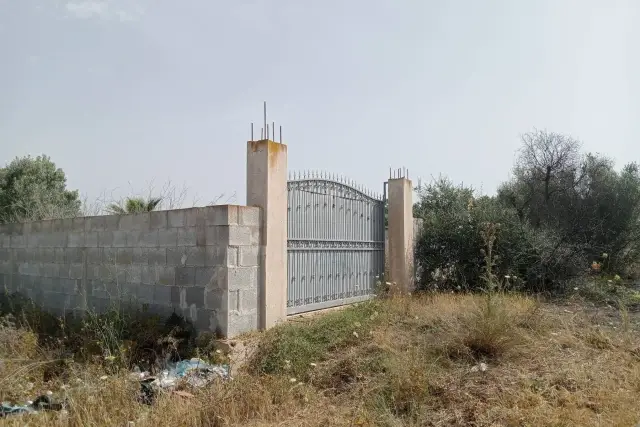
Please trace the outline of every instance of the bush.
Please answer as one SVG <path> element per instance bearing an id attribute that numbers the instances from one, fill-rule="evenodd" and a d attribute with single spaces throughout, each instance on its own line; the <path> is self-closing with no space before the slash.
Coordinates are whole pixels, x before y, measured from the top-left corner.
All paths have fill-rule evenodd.
<path id="1" fill-rule="evenodd" d="M 480 250 L 484 245 L 481 234 L 483 224 L 490 223 L 500 224 L 500 230 L 494 248 L 495 253 L 499 254 L 495 260 L 494 273 L 500 277 L 508 276 L 513 279 L 511 283 L 522 283 L 518 278 L 535 279 L 531 264 L 538 256 L 532 239 L 533 235 L 532 230 L 525 224 L 521 224 L 513 210 L 500 205 L 495 199 L 488 197 L 475 198 L 473 189 L 453 185 L 448 179 L 441 179 L 419 190 L 420 201 L 415 213 L 425 221 L 416 243 L 416 260 L 420 270 L 419 287 L 424 290 L 430 289 L 449 290 L 468 290 L 475 291 L 485 288 L 481 278 L 485 264 L 484 258 Z"/>
<path id="2" fill-rule="evenodd" d="M 523 146 L 513 171 L 513 177 L 502 185 L 494 197 L 477 197 L 472 187 L 455 186 L 448 180 L 442 178 L 423 188 L 418 188 L 419 201 L 414 208 L 414 216 L 423 218 L 423 228 L 416 243 L 416 263 L 420 273 L 419 287 L 423 289 L 478 290 L 484 287 L 481 278 L 483 260 L 477 249 L 482 247 L 481 232 L 484 223 L 500 224 L 495 244 L 495 274 L 499 277 L 509 276 L 509 284 L 521 286 L 525 291 L 555 293 L 566 291 L 568 280 L 588 274 L 590 265 L 597 265 L 596 272 L 602 274 L 632 276 L 640 258 L 640 167 L 630 163 L 617 172 L 612 161 L 599 155 L 580 154 L 578 142 L 566 136 L 540 131 L 523 135 Z"/>

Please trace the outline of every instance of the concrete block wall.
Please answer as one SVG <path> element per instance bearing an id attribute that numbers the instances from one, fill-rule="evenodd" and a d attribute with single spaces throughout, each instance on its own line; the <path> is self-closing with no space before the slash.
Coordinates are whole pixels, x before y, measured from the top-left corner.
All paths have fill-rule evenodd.
<path id="1" fill-rule="evenodd" d="M 150 312 L 165 315 L 177 312 L 193 322 L 197 329 L 214 331 L 220 335 L 229 337 L 258 328 L 258 298 L 261 252 L 261 209 L 256 207 L 222 205 L 217 206 L 133 214 L 75 218 L 0 225 L 0 283 L 8 293 L 19 292 L 48 310 L 58 314 L 91 310 L 102 312 L 124 303 L 145 305 Z"/>

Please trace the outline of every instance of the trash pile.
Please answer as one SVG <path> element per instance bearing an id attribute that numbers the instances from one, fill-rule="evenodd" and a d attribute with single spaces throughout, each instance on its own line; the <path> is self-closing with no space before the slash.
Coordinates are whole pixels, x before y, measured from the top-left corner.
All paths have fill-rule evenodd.
<path id="1" fill-rule="evenodd" d="M 29 414 L 35 414 L 41 411 L 62 411 L 66 404 L 54 402 L 49 395 L 43 395 L 36 398 L 33 402 L 29 402 L 25 405 L 14 405 L 4 402 L 0 404 L 0 419 L 10 415 Z"/>
<path id="2" fill-rule="evenodd" d="M 231 379 L 229 365 L 212 365 L 199 358 L 193 358 L 171 364 L 157 376 L 150 376 L 148 372 L 142 372 L 138 369 L 134 369 L 133 376 L 137 376 L 140 382 L 141 386 L 139 401 L 146 404 L 150 404 L 154 401 L 158 391 L 175 391 L 176 387 L 180 385 L 189 385 L 195 388 L 203 387 L 212 381 L 217 378 L 225 380 Z"/>
<path id="3" fill-rule="evenodd" d="M 142 372 L 136 366 L 131 374 L 132 379 L 140 382 L 140 393 L 137 401 L 148 405 L 152 404 L 159 392 L 170 392 L 185 398 L 190 398 L 194 396 L 186 391 L 178 390 L 179 387 L 186 385 L 196 388 L 202 387 L 216 379 L 231 380 L 229 365 L 211 365 L 198 357 L 169 364 L 156 376 L 151 376 L 149 372 Z M 0 419 L 11 415 L 36 414 L 41 411 L 63 411 L 67 406 L 66 402 L 61 403 L 54 401 L 50 395 L 41 395 L 32 402 L 28 402 L 24 405 L 14 405 L 7 402 L 0 403 Z M 104 375 L 101 380 L 108 379 Z"/>

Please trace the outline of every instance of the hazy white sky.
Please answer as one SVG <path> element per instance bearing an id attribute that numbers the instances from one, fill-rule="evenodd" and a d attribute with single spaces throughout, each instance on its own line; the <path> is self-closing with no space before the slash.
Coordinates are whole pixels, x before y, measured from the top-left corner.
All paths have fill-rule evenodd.
<path id="1" fill-rule="evenodd" d="M 230 2 L 197 0 L 0 0 L 0 162 L 8 162 L 16 156 L 47 154 L 66 172 L 69 185 L 94 198 L 105 191 L 118 196 L 144 190 L 150 181 L 184 183 L 204 203 L 219 194 L 238 192 L 237 203 L 245 202 L 245 154 L 251 121 L 262 122 L 262 100 L 268 101 L 269 120 L 283 126 L 291 170 L 315 169 L 344 174 L 372 189 L 380 190 L 390 167 L 408 167 L 413 178 L 442 175 L 492 191 L 508 176 L 520 135 L 536 127 L 569 134 L 583 141 L 585 149 L 606 153 L 621 163 L 640 160 L 640 2 L 631 0 L 458 0 L 440 1 L 418 0 L 235 0 Z"/>

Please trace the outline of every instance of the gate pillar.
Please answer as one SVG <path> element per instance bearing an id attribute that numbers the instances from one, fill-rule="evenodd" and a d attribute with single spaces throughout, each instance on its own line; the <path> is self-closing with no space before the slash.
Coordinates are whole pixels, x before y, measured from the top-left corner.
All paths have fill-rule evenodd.
<path id="1" fill-rule="evenodd" d="M 398 285 L 400 289 L 406 292 L 412 291 L 414 284 L 413 220 L 412 183 L 408 178 L 389 179 L 388 184 L 388 233 L 389 267 L 390 281 Z"/>
<path id="2" fill-rule="evenodd" d="M 286 319 L 287 312 L 287 146 L 267 139 L 258 141 L 248 141 L 247 146 L 247 205 L 262 207 L 261 251 L 260 259 L 258 299 L 259 303 L 258 314 L 258 325 L 260 329 L 267 329 Z"/>

